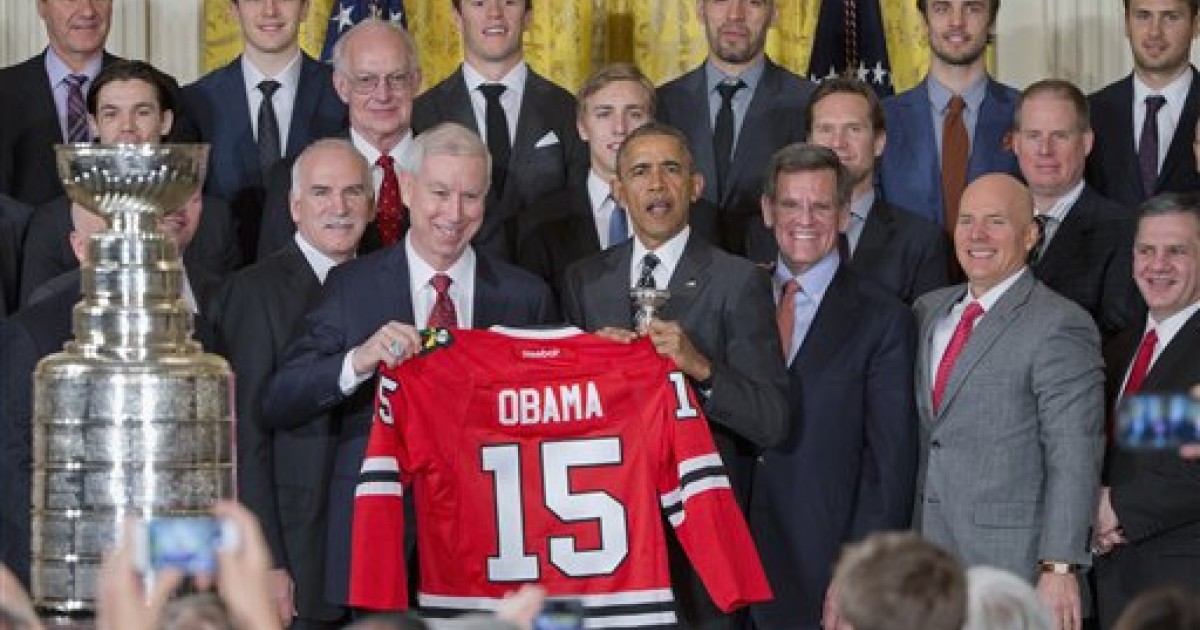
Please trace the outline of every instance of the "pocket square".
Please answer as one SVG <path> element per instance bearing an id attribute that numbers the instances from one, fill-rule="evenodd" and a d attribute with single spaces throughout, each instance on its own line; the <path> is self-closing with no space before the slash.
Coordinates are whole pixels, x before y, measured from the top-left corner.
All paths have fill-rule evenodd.
<path id="1" fill-rule="evenodd" d="M 541 148 L 555 145 L 560 142 L 558 137 L 554 131 L 549 131 L 536 142 L 534 148 Z"/>

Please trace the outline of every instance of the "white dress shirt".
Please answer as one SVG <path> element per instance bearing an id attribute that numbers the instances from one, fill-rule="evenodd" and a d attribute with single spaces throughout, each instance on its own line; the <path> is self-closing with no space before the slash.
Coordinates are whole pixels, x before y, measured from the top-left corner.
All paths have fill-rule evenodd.
<path id="1" fill-rule="evenodd" d="M 291 62 L 276 76 L 268 76 L 256 67 L 244 54 L 241 58 L 241 62 L 249 111 L 250 124 L 255 138 L 258 139 L 258 114 L 265 95 L 257 87 L 262 80 L 272 79 L 281 84 L 272 97 L 272 103 L 279 129 L 282 154 L 287 155 L 289 133 L 302 65 L 302 54 L 298 52 Z"/>

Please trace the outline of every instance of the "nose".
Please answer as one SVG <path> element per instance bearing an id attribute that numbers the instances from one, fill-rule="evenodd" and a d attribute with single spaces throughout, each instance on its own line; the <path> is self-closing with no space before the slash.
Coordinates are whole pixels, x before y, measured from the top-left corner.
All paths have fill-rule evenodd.
<path id="1" fill-rule="evenodd" d="M 613 133 L 618 137 L 624 137 L 628 131 L 630 124 L 630 122 L 625 114 L 614 117 L 614 122 Z"/>
<path id="2" fill-rule="evenodd" d="M 965 24 L 965 7 L 952 7 L 949 11 L 949 21 L 951 26 L 959 27 Z"/>
<path id="3" fill-rule="evenodd" d="M 1052 138 L 1048 135 L 1041 137 L 1037 142 L 1037 151 L 1039 155 L 1050 155 L 1052 152 Z"/>
<path id="4" fill-rule="evenodd" d="M 745 8 L 743 4 L 746 0 L 733 0 L 729 5 L 728 13 L 727 15 L 730 20 L 740 20 L 745 18 Z"/>
<path id="5" fill-rule="evenodd" d="M 263 13 L 272 16 L 278 14 L 279 9 L 278 5 L 277 0 L 263 0 Z"/>
<path id="6" fill-rule="evenodd" d="M 488 17 L 501 17 L 503 14 L 502 6 L 504 0 L 490 0 L 485 3 L 485 12 Z"/>

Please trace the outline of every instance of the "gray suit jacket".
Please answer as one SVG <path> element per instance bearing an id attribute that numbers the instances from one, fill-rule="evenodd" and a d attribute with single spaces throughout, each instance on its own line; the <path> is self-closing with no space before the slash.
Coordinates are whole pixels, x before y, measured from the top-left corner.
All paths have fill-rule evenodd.
<path id="1" fill-rule="evenodd" d="M 939 411 L 932 410 L 930 364 L 933 329 L 965 293 L 965 284 L 935 291 L 920 298 L 915 305 L 921 335 L 914 381 L 921 425 L 921 453 L 914 524 L 923 535 L 952 552 L 967 565 L 990 564 L 1033 579 L 1039 559 L 1090 565 L 1088 548 L 1097 495 L 1103 448 L 1103 375 L 1098 333 L 1089 315 L 1078 306 L 1050 290 L 1026 271 L 979 321 L 953 368 Z"/>

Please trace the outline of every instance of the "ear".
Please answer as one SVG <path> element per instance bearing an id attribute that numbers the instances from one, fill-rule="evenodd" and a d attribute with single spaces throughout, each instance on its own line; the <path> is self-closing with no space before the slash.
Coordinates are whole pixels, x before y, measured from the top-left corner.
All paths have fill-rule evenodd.
<path id="1" fill-rule="evenodd" d="M 334 68 L 333 75 L 333 82 L 335 90 L 342 102 L 348 104 L 351 93 L 349 79 L 341 72 Z"/>
<path id="2" fill-rule="evenodd" d="M 91 135 L 94 138 L 99 138 L 99 131 L 98 124 L 95 117 L 88 113 L 88 123 Z"/>
<path id="3" fill-rule="evenodd" d="M 762 218 L 765 225 L 769 229 L 774 227 L 774 210 L 770 198 L 765 194 L 760 195 L 760 205 Z"/>
<path id="4" fill-rule="evenodd" d="M 696 201 L 701 197 L 703 190 L 705 181 L 703 175 L 698 172 L 692 172 L 692 193 L 689 200 L 694 203 Z"/>
<path id="5" fill-rule="evenodd" d="M 86 257 L 86 239 L 78 230 L 72 230 L 67 237 L 71 248 L 77 260 L 82 265 Z"/>
<path id="6" fill-rule="evenodd" d="M 882 154 L 886 146 L 887 140 L 887 136 L 886 131 L 878 132 L 875 137 L 873 151 L 874 149 L 874 156 L 878 159 Z"/>
<path id="7" fill-rule="evenodd" d="M 164 110 L 162 113 L 162 121 L 160 125 L 160 136 L 165 137 L 169 134 L 173 126 L 174 120 L 174 113 L 170 110 Z"/>
<path id="8" fill-rule="evenodd" d="M 1084 152 L 1085 156 L 1090 155 L 1093 146 L 1094 140 L 1094 132 L 1089 129 L 1083 134 L 1084 148 Z"/>

